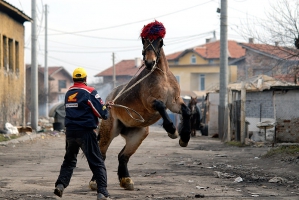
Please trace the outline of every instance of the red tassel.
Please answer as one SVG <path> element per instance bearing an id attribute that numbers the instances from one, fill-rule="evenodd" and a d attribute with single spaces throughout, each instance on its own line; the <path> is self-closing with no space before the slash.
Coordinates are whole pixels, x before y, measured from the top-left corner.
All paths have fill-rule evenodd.
<path id="1" fill-rule="evenodd" d="M 140 37 L 145 38 L 152 40 L 156 40 L 158 38 L 164 38 L 165 34 L 166 34 L 166 30 L 163 24 L 162 23 L 155 20 L 155 21 L 150 23 L 143 27 L 143 28 L 141 32 Z"/>

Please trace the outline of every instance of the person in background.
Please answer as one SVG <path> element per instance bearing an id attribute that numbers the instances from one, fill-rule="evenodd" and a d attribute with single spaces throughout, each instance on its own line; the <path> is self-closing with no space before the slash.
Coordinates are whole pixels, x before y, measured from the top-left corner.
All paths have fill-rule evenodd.
<path id="1" fill-rule="evenodd" d="M 96 179 L 97 185 L 97 200 L 110 200 L 107 188 L 107 173 L 103 158 L 100 152 L 95 132 L 93 131 L 98 127 L 99 118 L 105 120 L 109 117 L 108 109 L 110 109 L 113 102 L 108 102 L 105 106 L 100 96 L 94 88 L 86 85 L 87 74 L 84 68 L 80 67 L 74 70 L 73 77 L 74 84 L 68 90 L 65 96 L 65 108 L 66 114 L 65 118 L 66 136 L 66 151 L 63 162 L 61 166 L 60 173 L 55 184 L 54 194 L 61 197 L 65 188 L 69 185 L 73 172 L 77 162 L 77 156 L 79 152 L 79 148 L 81 148 L 86 158 L 93 175 Z"/>

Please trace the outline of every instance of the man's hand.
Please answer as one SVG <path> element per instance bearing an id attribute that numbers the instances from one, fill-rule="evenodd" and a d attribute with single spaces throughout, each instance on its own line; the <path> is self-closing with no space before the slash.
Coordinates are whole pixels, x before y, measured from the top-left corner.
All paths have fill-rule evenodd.
<path id="1" fill-rule="evenodd" d="M 114 102 L 112 101 L 108 101 L 106 104 L 106 105 L 110 110 L 113 104 L 114 106 Z"/>

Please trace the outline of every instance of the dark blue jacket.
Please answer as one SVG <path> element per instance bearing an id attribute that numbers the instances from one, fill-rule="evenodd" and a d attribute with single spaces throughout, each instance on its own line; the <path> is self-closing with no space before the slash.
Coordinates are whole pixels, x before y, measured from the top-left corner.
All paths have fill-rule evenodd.
<path id="1" fill-rule="evenodd" d="M 73 86 L 70 87 L 65 96 L 65 109 L 66 113 L 65 120 L 65 126 L 67 130 L 79 130 L 94 129 L 98 126 L 99 118 L 104 119 L 104 120 L 108 118 L 108 111 L 105 106 L 101 98 L 95 89 L 92 87 L 87 86 L 83 83 L 79 82 L 75 82 Z"/>

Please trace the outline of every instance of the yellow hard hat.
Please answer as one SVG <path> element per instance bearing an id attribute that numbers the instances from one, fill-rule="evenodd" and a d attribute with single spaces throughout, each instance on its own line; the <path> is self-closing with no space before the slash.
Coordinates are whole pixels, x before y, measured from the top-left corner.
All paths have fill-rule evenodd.
<path id="1" fill-rule="evenodd" d="M 76 79 L 85 78 L 87 75 L 86 70 L 84 68 L 80 67 L 79 67 L 75 69 L 73 73 L 73 78 Z"/>

